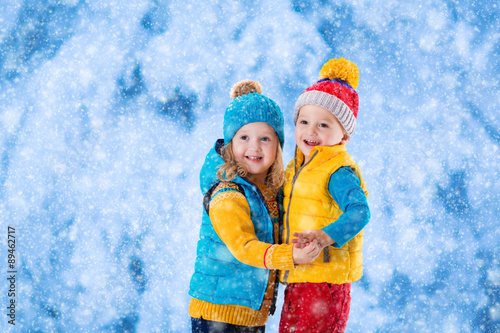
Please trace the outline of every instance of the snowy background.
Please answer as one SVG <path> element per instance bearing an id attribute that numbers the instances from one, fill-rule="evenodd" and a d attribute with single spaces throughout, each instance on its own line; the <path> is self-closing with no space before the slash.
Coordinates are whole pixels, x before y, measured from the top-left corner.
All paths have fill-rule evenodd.
<path id="1" fill-rule="evenodd" d="M 188 285 L 192 273 L 202 207 L 198 176 L 205 154 L 222 133 L 222 119 L 232 85 L 244 78 L 260 80 L 265 94 L 278 102 L 285 114 L 287 140 L 284 155 L 286 164 L 293 154 L 292 106 L 300 93 L 316 81 L 321 65 L 331 58 L 343 56 L 355 62 L 360 70 L 358 126 L 347 148 L 361 167 L 370 192 L 372 219 L 366 229 L 364 253 L 365 276 L 354 285 L 348 332 L 500 332 L 500 175 L 500 92 L 500 9 L 497 1 L 428 0 L 419 2 L 386 0 L 324 1 L 286 1 L 278 0 L 232 1 L 141 0 L 127 1 L 68 0 L 0 0 L 0 215 L 3 252 L 0 331 L 47 332 L 189 332 Z M 17 226 L 17 327 L 7 324 L 7 225 Z M 267 325 L 267 332 L 277 332 L 280 309 Z"/>

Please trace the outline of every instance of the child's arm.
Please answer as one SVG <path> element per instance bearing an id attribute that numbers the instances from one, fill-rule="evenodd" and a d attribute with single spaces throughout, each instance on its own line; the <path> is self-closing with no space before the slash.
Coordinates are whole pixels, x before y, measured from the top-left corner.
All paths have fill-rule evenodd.
<path id="1" fill-rule="evenodd" d="M 317 239 L 320 246 L 324 247 L 330 245 L 340 248 L 360 232 L 370 220 L 370 212 L 366 196 L 360 185 L 360 181 L 350 167 L 342 167 L 332 174 L 329 183 L 329 190 L 333 198 L 344 213 L 333 223 L 319 230 L 310 230 L 292 234 L 298 239 L 293 239 L 291 243 L 303 244 L 309 242 L 313 239 Z"/>
<path id="2" fill-rule="evenodd" d="M 214 229 L 236 259 L 246 264 L 256 267 L 268 269 L 284 269 L 288 270 L 293 269 L 295 264 L 302 264 L 311 262 L 318 257 L 321 252 L 321 248 L 314 242 L 303 248 L 294 248 L 293 244 L 287 244 L 275 245 L 266 243 L 259 241 L 255 234 L 254 225 L 250 218 L 250 209 L 245 197 L 241 193 L 234 191 L 220 193 L 211 199 L 209 213 Z"/>

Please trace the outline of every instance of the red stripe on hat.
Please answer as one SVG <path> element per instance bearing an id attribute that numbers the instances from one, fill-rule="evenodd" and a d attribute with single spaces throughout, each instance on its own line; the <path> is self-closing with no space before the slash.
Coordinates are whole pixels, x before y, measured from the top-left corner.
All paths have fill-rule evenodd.
<path id="1" fill-rule="evenodd" d="M 338 98 L 342 100 L 351 110 L 355 118 L 357 118 L 359 101 L 358 95 L 356 91 L 348 87 L 344 86 L 337 82 L 324 81 L 322 82 L 318 82 L 313 85 L 303 92 L 315 90 L 324 92 L 333 95 Z"/>

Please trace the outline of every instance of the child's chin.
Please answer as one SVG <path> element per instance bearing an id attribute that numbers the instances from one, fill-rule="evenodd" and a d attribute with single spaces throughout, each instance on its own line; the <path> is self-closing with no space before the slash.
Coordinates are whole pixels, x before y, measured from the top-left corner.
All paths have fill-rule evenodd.
<path id="1" fill-rule="evenodd" d="M 310 151 L 310 149 L 300 149 L 300 151 L 304 154 L 302 155 L 308 156 Z"/>

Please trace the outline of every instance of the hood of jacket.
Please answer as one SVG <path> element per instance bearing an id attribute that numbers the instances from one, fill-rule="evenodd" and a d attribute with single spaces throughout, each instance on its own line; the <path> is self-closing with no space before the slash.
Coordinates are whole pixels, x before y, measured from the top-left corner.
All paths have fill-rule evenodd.
<path id="1" fill-rule="evenodd" d="M 205 160 L 200 172 L 200 188 L 203 195 L 216 183 L 220 180 L 217 177 L 217 173 L 218 167 L 224 164 L 224 160 L 222 158 L 220 154 L 221 149 L 224 145 L 224 139 L 218 139 L 210 150 L 206 156 Z"/>

